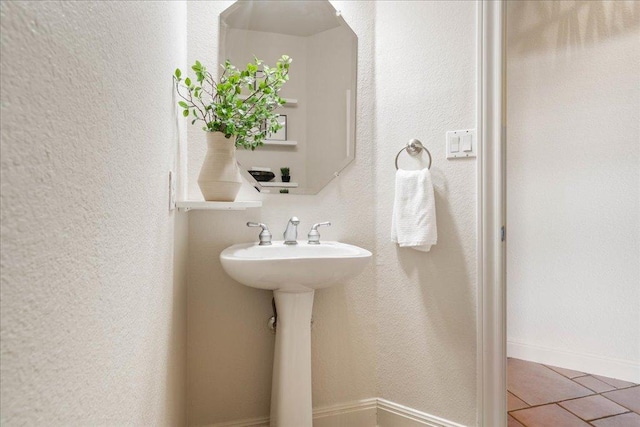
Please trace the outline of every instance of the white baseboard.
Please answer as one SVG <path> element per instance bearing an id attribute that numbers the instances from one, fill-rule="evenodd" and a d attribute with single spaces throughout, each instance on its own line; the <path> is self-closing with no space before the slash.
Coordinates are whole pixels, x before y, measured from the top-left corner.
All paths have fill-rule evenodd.
<path id="1" fill-rule="evenodd" d="M 248 419 L 212 424 L 208 424 L 203 427 L 269 427 L 270 417 L 257 417 L 255 418 Z"/>
<path id="2" fill-rule="evenodd" d="M 371 398 L 358 401 L 318 408 L 314 409 L 314 417 L 313 427 L 440 427 L 465 427 L 459 424 L 434 416 L 379 398 Z M 209 427 L 269 427 L 269 417 L 259 417 L 255 418 L 209 425 Z"/>
<path id="3" fill-rule="evenodd" d="M 424 426 L 433 427 L 465 427 L 460 424 L 437 417 L 402 405 L 379 398 L 378 400 L 377 423 L 377 427 L 420 427 Z"/>
<path id="4" fill-rule="evenodd" d="M 371 398 L 345 404 L 332 405 L 332 406 L 314 409 L 314 416 L 313 427 L 334 427 L 338 426 L 343 427 L 376 427 L 377 398 Z"/>
<path id="5" fill-rule="evenodd" d="M 628 381 L 635 383 L 640 383 L 640 362 L 601 357 L 593 355 L 577 353 L 549 348 L 513 341 L 507 341 L 507 356 L 530 361 L 579 371 L 618 379 Z"/>
<path id="6" fill-rule="evenodd" d="M 376 427 L 376 422 L 377 398 L 371 398 L 352 402 L 322 407 L 314 408 L 313 415 L 313 423 L 314 427 L 333 427 L 337 426 L 352 427 Z M 255 418 L 209 425 L 208 427 L 269 427 L 269 417 L 259 417 Z"/>

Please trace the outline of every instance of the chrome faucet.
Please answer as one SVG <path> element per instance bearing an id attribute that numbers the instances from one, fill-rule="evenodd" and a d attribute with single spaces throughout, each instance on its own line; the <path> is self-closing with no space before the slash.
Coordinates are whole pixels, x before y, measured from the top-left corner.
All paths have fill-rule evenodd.
<path id="1" fill-rule="evenodd" d="M 298 218 L 294 216 L 294 217 L 290 218 L 284 233 L 284 245 L 297 245 L 297 226 L 300 222 Z"/>
<path id="2" fill-rule="evenodd" d="M 259 227 L 263 228 L 259 235 L 259 244 L 260 246 L 271 245 L 271 241 L 272 235 L 269 230 L 266 224 L 254 222 L 247 222 L 246 226 L 251 227 Z"/>
<path id="3" fill-rule="evenodd" d="M 323 226 L 329 226 L 332 224 L 329 222 L 321 222 L 323 223 L 318 223 L 313 225 L 308 235 L 308 244 L 320 244 L 320 235 L 318 231 L 318 227 Z"/>

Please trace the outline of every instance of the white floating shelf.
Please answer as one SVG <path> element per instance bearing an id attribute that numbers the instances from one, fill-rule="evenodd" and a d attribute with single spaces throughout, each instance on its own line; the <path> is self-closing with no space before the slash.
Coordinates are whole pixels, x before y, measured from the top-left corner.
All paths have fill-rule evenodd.
<path id="1" fill-rule="evenodd" d="M 289 140 L 284 141 L 274 140 L 263 140 L 263 144 L 265 145 L 282 146 L 297 146 L 298 142 L 297 141 Z"/>
<path id="2" fill-rule="evenodd" d="M 297 106 L 298 102 L 298 99 L 288 98 L 282 98 L 285 102 L 284 107 L 288 107 Z M 239 95 L 238 98 L 242 100 L 244 100 L 248 98 L 248 96 L 246 95 Z"/>
<path id="3" fill-rule="evenodd" d="M 176 207 L 181 210 L 187 211 L 192 210 L 245 210 L 248 208 L 258 208 L 262 206 L 262 201 L 246 201 L 224 202 L 202 201 L 180 201 L 176 203 Z"/>
<path id="4" fill-rule="evenodd" d="M 260 184 L 264 187 L 271 187 L 292 188 L 296 188 L 298 187 L 298 183 L 292 182 L 287 183 L 285 182 L 260 182 Z"/>

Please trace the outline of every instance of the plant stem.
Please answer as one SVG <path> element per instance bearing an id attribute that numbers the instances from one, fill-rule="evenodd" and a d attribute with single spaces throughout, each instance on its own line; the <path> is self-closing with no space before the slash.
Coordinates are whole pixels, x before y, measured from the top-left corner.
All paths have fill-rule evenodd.
<path id="1" fill-rule="evenodd" d="M 193 101 L 191 90 L 187 88 L 189 94 L 189 98 L 187 98 L 180 92 L 179 87 L 179 82 L 176 81 L 176 90 L 179 96 L 182 98 L 192 106 L 190 107 L 196 108 L 200 113 L 202 117 L 202 120 L 206 122 L 207 124 L 206 118 L 207 118 L 205 114 L 202 111 Z"/>

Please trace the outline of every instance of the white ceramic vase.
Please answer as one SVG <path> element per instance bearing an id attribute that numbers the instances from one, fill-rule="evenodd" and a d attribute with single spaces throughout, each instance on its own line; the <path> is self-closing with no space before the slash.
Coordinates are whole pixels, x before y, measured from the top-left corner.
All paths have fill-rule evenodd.
<path id="1" fill-rule="evenodd" d="M 203 195 L 206 201 L 234 201 L 241 187 L 242 183 L 240 172 L 235 155 L 235 137 L 227 139 L 222 132 L 207 132 L 207 140 L 208 150 L 201 168 L 198 180 L 198 184 Z"/>

